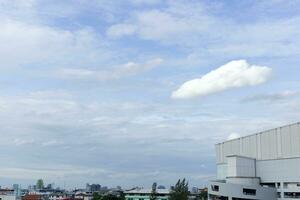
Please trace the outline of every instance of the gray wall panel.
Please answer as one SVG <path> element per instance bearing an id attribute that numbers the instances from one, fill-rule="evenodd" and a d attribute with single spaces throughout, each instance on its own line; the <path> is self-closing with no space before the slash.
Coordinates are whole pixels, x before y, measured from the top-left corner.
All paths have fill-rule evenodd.
<path id="1" fill-rule="evenodd" d="M 300 158 L 293 158 L 289 159 L 268 160 L 261 161 L 257 161 L 256 164 L 256 172 L 258 177 L 260 177 L 262 182 L 299 182 L 300 178 Z"/>
<path id="2" fill-rule="evenodd" d="M 294 124 L 266 131 L 253 135 L 248 136 L 218 144 L 215 146 L 220 150 L 217 150 L 217 163 L 226 163 L 226 156 L 231 155 L 239 155 L 254 158 L 258 160 L 267 160 L 272 159 L 285 158 L 300 157 L 300 123 L 296 123 L 298 124 Z"/>

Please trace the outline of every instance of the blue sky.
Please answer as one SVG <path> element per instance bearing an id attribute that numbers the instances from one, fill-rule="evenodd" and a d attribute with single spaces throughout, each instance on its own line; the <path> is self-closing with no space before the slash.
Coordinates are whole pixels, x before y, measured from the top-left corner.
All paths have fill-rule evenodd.
<path id="1" fill-rule="evenodd" d="M 214 156 L 214 144 L 235 136 L 240 136 L 298 121 L 300 116 L 300 75 L 299 68 L 300 38 L 300 2 L 295 0 L 244 1 L 118 0 L 114 1 L 94 0 L 87 1 L 79 0 L 75 1 L 1 0 L 0 5 L 0 86 L 1 90 L 0 101 L 1 144 L 0 149 L 0 185 L 9 185 L 13 183 L 32 184 L 37 178 L 62 186 L 65 181 L 67 187 L 82 187 L 87 183 L 99 183 L 111 186 L 120 185 L 124 187 L 139 186 L 150 187 L 154 181 L 167 186 L 175 183 L 178 178 L 186 177 L 192 186 L 202 186 L 215 175 Z"/>

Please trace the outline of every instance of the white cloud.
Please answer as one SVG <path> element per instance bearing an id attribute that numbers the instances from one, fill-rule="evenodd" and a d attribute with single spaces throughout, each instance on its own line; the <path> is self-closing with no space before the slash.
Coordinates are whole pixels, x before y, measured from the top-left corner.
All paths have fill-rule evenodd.
<path id="1" fill-rule="evenodd" d="M 44 25 L 29 23 L 11 19 L 4 19 L 0 19 L 1 32 L 0 33 L 0 43 L 2 44 L 0 48 L 0 68 L 10 69 L 11 68 L 25 66 L 29 64 L 34 65 L 38 64 L 41 66 L 54 66 L 58 65 L 62 66 L 74 64 L 78 64 L 98 61 L 99 62 L 104 58 L 108 56 L 109 58 L 109 49 L 93 29 L 86 27 L 74 30 L 70 30 Z"/>
<path id="2" fill-rule="evenodd" d="M 92 70 L 82 69 L 66 68 L 62 69 L 57 72 L 57 76 L 64 79 L 73 79 L 90 80 L 94 80 L 105 81 L 109 80 L 118 79 L 125 76 L 129 76 L 134 75 L 150 70 L 155 67 L 156 67 L 164 61 L 160 58 L 155 58 L 157 59 L 152 59 L 142 64 L 133 62 L 129 62 L 125 64 L 118 66 L 113 69 L 109 71 Z"/>
<path id="3" fill-rule="evenodd" d="M 261 84 L 267 81 L 271 74 L 271 68 L 265 66 L 261 66 L 251 65 L 244 60 L 234 60 L 222 66 L 217 69 L 210 72 L 202 77 L 198 79 L 194 79 L 186 82 L 180 86 L 177 90 L 172 93 L 172 97 L 181 99 L 186 98 L 190 98 L 198 96 L 205 96 L 226 90 L 233 88 L 238 88 L 248 86 L 252 86 Z"/>
<path id="4" fill-rule="evenodd" d="M 200 59 L 208 59 L 208 56 L 213 59 L 228 57 L 251 57 L 272 56 L 281 57 L 298 55 L 300 50 L 299 46 L 300 40 L 296 39 L 299 34 L 299 23 L 300 19 L 297 15 L 287 18 L 278 19 L 273 17 L 268 20 L 259 19 L 260 15 L 255 16 L 258 18 L 254 23 L 240 23 L 237 19 L 224 14 L 220 4 L 213 4 L 205 5 L 198 1 L 193 1 L 187 4 L 182 1 L 168 1 L 164 7 L 159 9 L 148 9 L 138 10 L 130 13 L 129 17 L 118 23 L 111 25 L 106 32 L 107 36 L 118 38 L 133 35 L 143 40 L 151 40 L 160 42 L 161 44 L 174 45 L 181 47 L 188 47 L 195 52 L 200 52 L 204 55 Z M 212 13 L 222 13 L 220 17 Z M 278 11 L 283 9 L 279 6 L 277 6 Z M 288 7 L 297 7 L 291 5 Z M 285 27 L 284 31 L 281 27 Z M 231 33 L 234 29 L 234 34 Z"/>
<path id="5" fill-rule="evenodd" d="M 139 11 L 131 13 L 130 17 L 122 23 L 113 24 L 112 26 L 108 28 L 107 33 L 108 36 L 119 37 L 132 35 L 136 35 L 142 39 L 149 40 L 154 40 L 159 41 L 164 43 L 179 44 L 187 43 L 190 44 L 194 39 L 199 38 L 199 35 L 206 34 L 209 28 L 213 27 L 215 24 L 214 18 L 207 15 L 203 12 L 203 6 L 201 2 L 189 4 L 185 4 L 173 1 L 170 1 L 165 9 L 154 9 Z"/>
<path id="6" fill-rule="evenodd" d="M 136 31 L 136 26 L 135 26 L 131 24 L 117 24 L 112 26 L 108 29 L 106 34 L 110 37 L 119 37 L 127 35 L 131 35 L 135 33 Z"/>

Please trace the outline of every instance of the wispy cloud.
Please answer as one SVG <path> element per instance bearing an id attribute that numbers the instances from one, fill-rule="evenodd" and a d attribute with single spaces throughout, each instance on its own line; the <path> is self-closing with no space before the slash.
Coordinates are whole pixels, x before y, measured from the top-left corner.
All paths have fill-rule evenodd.
<path id="1" fill-rule="evenodd" d="M 142 64 L 133 62 L 129 62 L 125 64 L 115 67 L 111 70 L 104 71 L 96 70 L 95 70 L 68 68 L 61 69 L 55 74 L 59 77 L 65 79 L 71 79 L 92 80 L 105 81 L 110 80 L 117 79 L 128 76 L 136 75 L 136 74 L 145 72 L 154 68 L 161 64 L 164 61 L 160 58 L 156 58 L 148 61 Z"/>
<path id="2" fill-rule="evenodd" d="M 237 61 L 232 61 L 222 66 L 217 69 L 210 72 L 198 79 L 194 79 L 186 82 L 180 86 L 177 90 L 172 93 L 172 97 L 182 99 L 186 98 L 190 98 L 198 96 L 200 97 L 205 96 L 223 91 L 234 88 L 239 88 L 247 86 L 253 86 L 261 84 L 267 81 L 271 74 L 271 68 L 263 66 L 251 65 L 244 60 L 235 60 Z"/>
<path id="3" fill-rule="evenodd" d="M 294 97 L 300 95 L 300 92 L 298 91 L 282 91 L 284 92 L 273 93 L 263 94 L 259 94 L 243 98 L 241 101 L 244 102 L 272 102 L 279 101 Z"/>

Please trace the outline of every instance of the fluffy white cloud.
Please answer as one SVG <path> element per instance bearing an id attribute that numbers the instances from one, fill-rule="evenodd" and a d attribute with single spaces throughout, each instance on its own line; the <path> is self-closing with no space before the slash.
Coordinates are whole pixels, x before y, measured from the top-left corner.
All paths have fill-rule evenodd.
<path id="1" fill-rule="evenodd" d="M 261 66 L 251 65 L 245 60 L 234 60 L 222 66 L 217 69 L 210 72 L 202 77 L 198 79 L 194 79 L 186 82 L 182 85 L 175 91 L 171 94 L 173 98 L 191 98 L 197 96 L 205 96 L 226 90 L 233 88 L 238 88 L 248 86 L 252 86 L 261 84 L 267 81 L 271 74 L 271 68 L 265 66 Z"/>
<path id="2" fill-rule="evenodd" d="M 118 79 L 125 76 L 135 75 L 149 70 L 157 66 L 162 63 L 163 60 L 160 58 L 155 58 L 157 59 L 152 59 L 142 64 L 133 62 L 129 62 L 125 64 L 118 66 L 113 69 L 109 71 L 92 70 L 82 69 L 66 68 L 62 69 L 57 72 L 57 76 L 64 79 L 72 79 L 91 80 L 95 80 L 104 81 L 109 80 Z"/>

